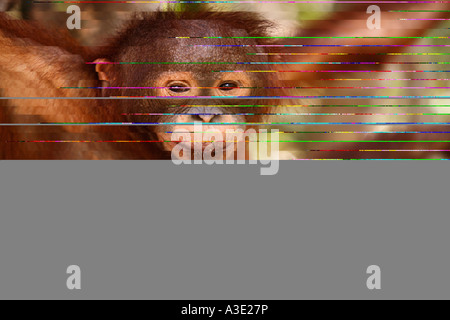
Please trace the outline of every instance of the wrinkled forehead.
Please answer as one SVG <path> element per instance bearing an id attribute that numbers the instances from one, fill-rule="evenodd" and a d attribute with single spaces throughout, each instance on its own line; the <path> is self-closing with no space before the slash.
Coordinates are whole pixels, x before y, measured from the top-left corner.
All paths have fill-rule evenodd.
<path id="1" fill-rule="evenodd" d="M 133 50 L 132 56 L 122 57 L 128 60 L 150 62 L 149 64 L 139 66 L 139 70 L 144 73 L 183 71 L 199 74 L 211 73 L 211 78 L 219 72 L 234 70 L 266 69 L 269 65 L 261 64 L 246 64 L 250 62 L 267 62 L 267 56 L 252 54 L 264 52 L 264 48 L 259 46 L 255 38 L 250 38 L 247 30 L 233 28 L 222 22 L 211 23 L 210 21 L 198 20 L 179 20 L 163 32 L 156 32 L 156 36 L 141 42 L 138 50 Z"/>
<path id="2" fill-rule="evenodd" d="M 198 39 L 189 38 L 185 39 L 163 39 L 160 43 L 163 49 L 160 53 L 164 53 L 160 57 L 154 56 L 155 59 L 162 58 L 166 61 L 171 62 L 190 62 L 194 65 L 199 62 L 206 65 L 210 62 L 218 63 L 216 65 L 226 66 L 228 62 L 234 62 L 257 61 L 261 60 L 261 56 L 252 56 L 251 53 L 258 52 L 261 48 L 255 46 L 256 42 L 252 39 Z"/>
<path id="3" fill-rule="evenodd" d="M 250 58 L 249 53 L 260 51 L 262 48 L 257 46 L 256 40 L 249 37 L 248 32 L 244 29 L 237 29 L 230 26 L 223 22 L 219 22 L 211 23 L 210 21 L 194 20 L 182 20 L 177 22 L 179 26 L 170 30 L 168 37 L 159 39 L 165 50 L 166 58 L 172 61 L 190 61 L 195 62 L 220 61 L 224 62 L 231 61 L 235 62 Z"/>
<path id="4" fill-rule="evenodd" d="M 261 53 L 265 50 L 258 45 L 257 41 L 249 36 L 248 32 L 244 29 L 232 27 L 223 21 L 207 20 L 178 20 L 166 25 L 163 23 L 160 30 L 155 30 L 152 34 L 150 38 L 138 42 L 141 44 L 141 52 L 145 52 L 144 57 L 152 61 L 169 62 L 206 62 L 210 61 L 223 62 L 237 62 L 245 60 L 266 60 L 261 56 L 252 56 L 251 53 Z"/>

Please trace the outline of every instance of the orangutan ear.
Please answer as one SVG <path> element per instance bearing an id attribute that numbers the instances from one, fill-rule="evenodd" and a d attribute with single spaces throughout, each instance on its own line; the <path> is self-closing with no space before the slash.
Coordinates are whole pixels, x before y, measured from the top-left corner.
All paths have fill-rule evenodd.
<path id="1" fill-rule="evenodd" d="M 98 77 L 98 79 L 102 81 L 106 81 L 110 82 L 114 79 L 113 72 L 112 73 L 113 66 L 108 59 L 100 58 L 94 61 L 95 65 L 96 63 L 95 69 L 97 73 Z"/>

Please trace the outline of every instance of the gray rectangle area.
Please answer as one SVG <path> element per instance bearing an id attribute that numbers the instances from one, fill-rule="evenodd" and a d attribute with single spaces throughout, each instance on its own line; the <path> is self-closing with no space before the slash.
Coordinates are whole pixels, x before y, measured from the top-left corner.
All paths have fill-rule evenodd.
<path id="1" fill-rule="evenodd" d="M 447 161 L 282 161 L 277 176 L 259 176 L 259 165 L 175 165 L 168 161 L 0 161 L 0 299 L 446 299 L 450 298 L 450 232 L 449 195 L 450 169 Z M 66 285 L 68 265 L 78 265 L 81 269 L 81 290 L 68 290 Z M 377 264 L 381 269 L 381 290 L 368 290 L 366 268 Z"/>

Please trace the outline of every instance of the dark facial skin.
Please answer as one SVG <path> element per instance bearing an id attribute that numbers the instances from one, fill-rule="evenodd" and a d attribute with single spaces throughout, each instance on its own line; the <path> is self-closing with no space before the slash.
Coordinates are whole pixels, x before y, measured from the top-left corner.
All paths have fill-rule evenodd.
<path id="1" fill-rule="evenodd" d="M 254 105 L 267 104 L 266 100 L 252 99 L 234 99 L 230 97 L 265 96 L 272 94 L 263 86 L 271 86 L 267 73 L 249 72 L 217 72 L 221 71 L 240 71 L 268 69 L 268 65 L 235 64 L 238 62 L 267 62 L 267 56 L 247 55 L 262 50 L 256 47 L 240 47 L 239 45 L 256 45 L 255 39 L 175 39 L 170 37 L 184 36 L 197 37 L 247 37 L 248 33 L 243 29 L 234 29 L 222 21 L 179 20 L 164 28 L 163 37 L 156 32 L 139 36 L 126 46 L 124 51 L 115 57 L 115 62 L 164 62 L 168 64 L 132 64 L 114 65 L 106 68 L 105 78 L 109 80 L 108 86 L 123 88 L 118 90 L 104 90 L 108 94 L 126 96 L 166 97 L 169 99 L 153 99 L 119 100 L 119 108 L 125 115 L 123 121 L 145 123 L 172 123 L 167 125 L 145 126 L 133 127 L 140 139 L 153 139 L 166 142 L 158 144 L 163 150 L 170 151 L 178 142 L 171 142 L 171 132 L 187 131 L 194 132 L 193 122 L 202 122 L 202 131 L 219 131 L 223 135 L 224 150 L 227 146 L 225 135 L 227 131 L 246 130 L 246 122 L 260 122 L 260 116 L 243 115 L 243 113 L 264 113 L 263 108 L 253 107 L 240 107 L 235 105 Z M 213 97 L 206 100 L 195 97 Z M 162 112 L 165 115 L 148 115 Z M 204 141 L 203 148 L 211 143 Z M 132 87 L 140 89 L 124 89 L 123 87 Z M 190 30 L 185 33 L 179 30 Z M 158 43 L 156 51 L 154 43 Z M 193 134 L 190 141 L 194 141 Z"/>

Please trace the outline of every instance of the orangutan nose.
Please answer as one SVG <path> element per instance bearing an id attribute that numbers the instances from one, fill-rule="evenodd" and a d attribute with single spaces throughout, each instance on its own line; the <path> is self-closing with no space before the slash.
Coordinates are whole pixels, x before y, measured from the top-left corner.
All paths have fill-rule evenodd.
<path id="1" fill-rule="evenodd" d="M 192 108 L 191 112 L 194 117 L 198 117 L 203 123 L 208 123 L 217 121 L 223 114 L 223 112 L 220 108 L 214 107 L 201 107 L 197 108 Z"/>

